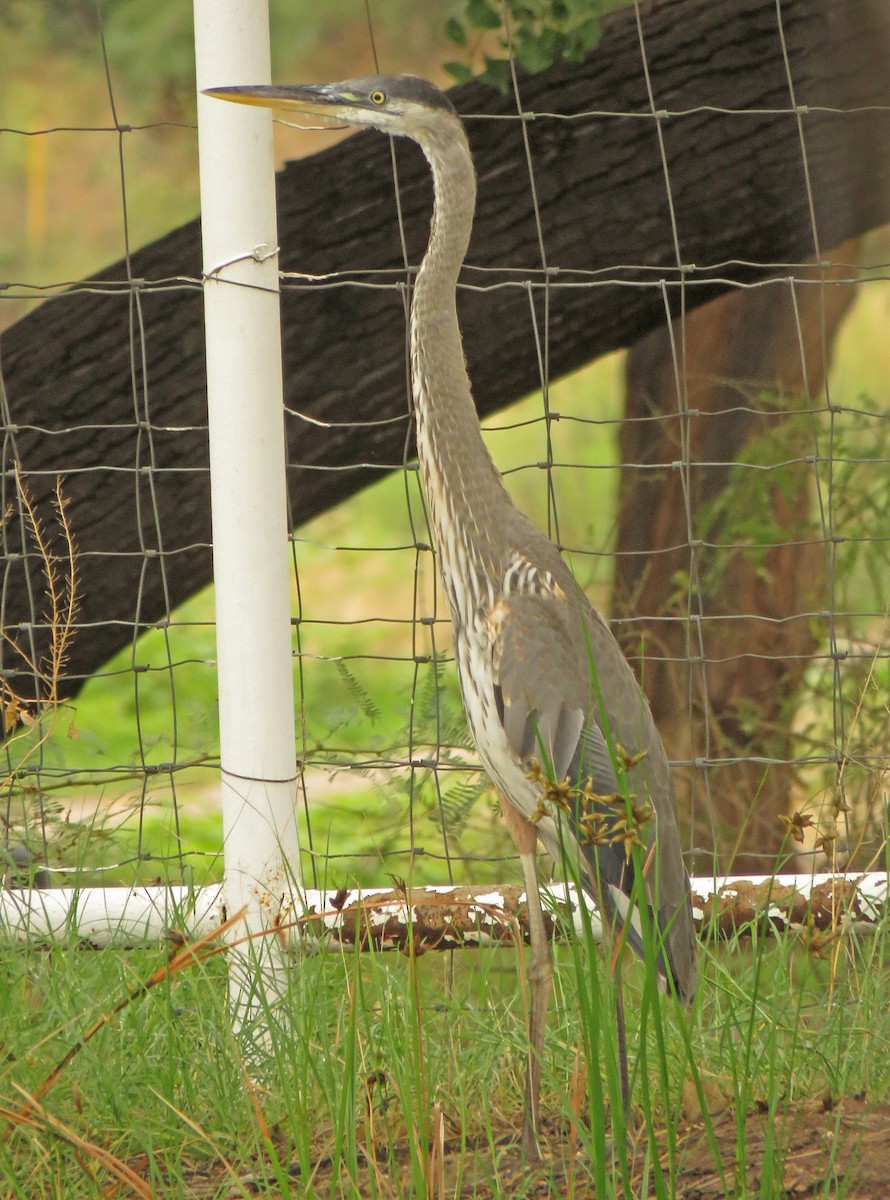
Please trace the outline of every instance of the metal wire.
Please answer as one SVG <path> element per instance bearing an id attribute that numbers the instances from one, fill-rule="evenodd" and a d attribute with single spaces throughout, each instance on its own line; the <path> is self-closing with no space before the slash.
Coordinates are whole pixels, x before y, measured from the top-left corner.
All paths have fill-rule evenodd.
<path id="1" fill-rule="evenodd" d="M 646 550 L 654 565 L 680 551 L 686 556 L 683 610 L 617 618 L 618 632 L 646 632 L 645 664 L 685 664 L 688 682 L 681 704 L 691 752 L 673 754 L 678 770 L 691 772 L 688 805 L 713 819 L 724 777 L 736 765 L 792 769 L 799 780 L 792 793 L 814 809 L 831 771 L 852 846 L 868 823 L 881 832 L 890 749 L 864 721 L 881 706 L 875 674 L 890 662 L 886 614 L 874 585 L 849 593 L 850 573 L 888 575 L 890 529 L 855 523 L 857 491 L 880 493 L 890 460 L 890 416 L 832 386 L 817 396 L 808 392 L 808 343 L 798 302 L 805 289 L 818 288 L 822 303 L 820 355 L 830 359 L 824 302 L 829 269 L 846 268 L 830 279 L 885 298 L 890 276 L 886 244 L 873 247 L 871 265 L 835 263 L 821 243 L 809 167 L 806 120 L 811 114 L 853 115 L 873 109 L 799 104 L 785 37 L 781 2 L 776 0 L 776 40 L 787 78 L 787 106 L 743 110 L 708 104 L 672 108 L 659 96 L 647 49 L 645 5 L 634 4 L 646 109 L 585 110 L 569 114 L 525 107 L 521 77 L 511 71 L 515 114 L 465 114 L 465 120 L 519 122 L 538 247 L 537 265 L 466 266 L 460 287 L 475 294 L 524 289 L 541 390 L 539 409 L 486 422 L 486 437 L 506 477 L 580 571 L 601 567 L 592 586 L 605 595 L 615 555 L 614 497 L 620 472 L 680 479 L 686 539 Z M 407 312 L 416 267 L 407 250 L 395 157 L 392 188 L 403 262 L 397 269 L 281 273 L 285 292 L 336 291 L 345 297 L 380 290 L 400 298 L 406 329 L 405 416 L 329 422 L 290 406 L 288 416 L 334 429 L 405 423 L 403 462 L 299 463 L 300 471 L 401 473 L 401 487 L 355 497 L 349 509 L 302 528 L 292 512 L 295 656 L 303 858 L 313 887 L 387 882 L 390 870 L 417 872 L 418 882 L 476 880 L 487 867 L 502 873 L 511 858 L 482 789 L 480 766 L 462 731 L 450 655 L 449 625 L 436 584 L 434 555 L 415 463 L 410 460 Z M 142 311 L 156 293 L 199 291 L 202 281 L 186 272 L 157 280 L 132 277 L 126 149 L 133 139 L 193 128 L 185 122 L 124 123 L 119 118 L 112 73 L 100 31 L 111 123 L 2 127 L 0 133 L 30 139 L 61 133 L 107 133 L 114 138 L 126 273 L 119 279 L 10 282 L 0 285 L 0 303 L 16 307 L 92 294 L 128 303 L 133 418 L 125 424 L 71 418 L 62 426 L 18 424 L 0 383 L 5 458 L 17 462 L 22 437 L 134 435 L 135 460 L 127 467 L 99 462 L 66 470 L 66 484 L 102 471 L 131 474 L 143 580 L 158 571 L 169 603 L 162 621 L 144 618 L 142 585 L 132 599 L 130 654 L 99 671 L 90 687 L 130 725 L 132 755 L 87 765 L 57 736 L 21 759 L 17 746 L 6 747 L 0 835 L 6 840 L 37 829 L 40 856 L 61 872 L 85 869 L 123 879 L 163 869 L 179 876 L 208 861 L 218 868 L 220 851 L 188 847 L 188 810 L 198 792 L 203 812 L 218 764 L 212 717 L 199 746 L 185 694 L 213 669 L 212 619 L 171 612 L 165 573 L 170 556 L 207 547 L 204 542 L 181 547 L 162 518 L 157 499 L 157 437 L 200 432 L 206 427 L 152 421 L 152 355 Z M 737 259 L 688 264 L 677 219 L 666 123 L 709 114 L 795 118 L 815 260 L 766 264 Z M 533 155 L 529 125 L 542 119 L 571 122 L 645 121 L 657 142 L 674 259 L 670 267 L 619 261 L 588 271 L 555 262 L 541 214 L 540 192 L 549 164 Z M 649 431 L 678 430 L 676 461 L 619 463 L 614 449 L 621 418 L 593 414 L 587 400 L 564 399 L 551 376 L 550 341 L 554 304 L 562 289 L 657 289 L 670 333 L 677 409 L 633 418 Z M 699 410 L 690 396 L 687 315 L 696 304 L 696 290 L 717 282 L 747 294 L 778 290 L 792 305 L 804 393 L 778 410 L 757 404 L 756 389 L 739 386 L 739 403 L 716 414 Z M 745 755 L 726 751 L 710 682 L 717 667 L 773 663 L 779 658 L 808 668 L 788 753 L 770 753 L 755 736 Z M 826 556 L 824 602 L 793 612 L 715 611 L 707 562 L 804 546 L 816 541 Z M 755 478 L 785 488 L 807 468 L 815 497 L 815 537 L 774 529 L 770 537 L 714 537 L 695 498 L 695 473 L 722 470 L 734 489 Z M 124 793 L 138 833 L 109 863 L 87 848 L 65 859 L 58 805 L 87 806 L 92 823 Z M 37 635 L 46 630 L 43 566 L 17 482 L 6 472 L 2 482 L 4 511 L 19 530 L 30 593 L 30 617 L 11 634 L 36 657 Z M 693 431 L 730 414 L 755 418 L 776 430 L 775 452 L 762 460 L 695 455 Z M 783 630 L 801 621 L 818 631 L 813 652 L 714 651 L 714 635 L 735 621 Z M 597 542 L 577 502 L 595 486 L 612 499 Z M 159 853 L 148 833 L 154 805 L 168 815 L 172 849 Z M 531 458 L 508 463 L 516 431 L 542 435 Z M 55 479 L 58 468 L 22 462 L 21 486 Z M 660 651 L 657 630 L 684 630 L 685 655 Z M 780 435 L 796 419 L 807 423 L 807 444 L 786 449 Z M 776 277 L 739 283 L 733 271 L 770 266 Z M 688 838 L 691 855 L 709 856 L 700 824 Z M 97 623 L 74 618 L 73 636 L 89 637 Z M 81 740 L 98 734 L 82 724 L 85 699 L 75 719 Z M 163 468 L 187 476 L 203 467 Z M 866 568 L 849 556 L 870 554 Z"/>

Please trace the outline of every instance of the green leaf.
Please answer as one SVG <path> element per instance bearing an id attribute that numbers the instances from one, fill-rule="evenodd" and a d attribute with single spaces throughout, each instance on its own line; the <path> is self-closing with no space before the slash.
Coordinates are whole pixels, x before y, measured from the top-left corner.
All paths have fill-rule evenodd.
<path id="1" fill-rule="evenodd" d="M 503 93 L 508 91 L 510 84 L 510 73 L 508 60 L 502 59 L 495 59 L 487 55 L 484 57 L 485 68 L 481 76 L 485 81 Z"/>
<path id="2" fill-rule="evenodd" d="M 469 23 L 481 29 L 495 29 L 501 27 L 501 18 L 500 14 L 490 0 L 467 0 L 465 9 L 466 17 Z"/>
<path id="3" fill-rule="evenodd" d="M 543 66 L 536 68 L 540 70 L 558 60 L 565 53 L 567 38 L 565 34 L 551 27 L 547 27 L 542 30 L 537 40 L 539 56 Z"/>
<path id="4" fill-rule="evenodd" d="M 516 3 L 515 0 L 511 0 L 510 9 L 515 22 L 530 22 L 546 18 L 548 6 L 547 0 L 534 0 L 530 2 Z"/>
<path id="5" fill-rule="evenodd" d="M 443 64 L 444 70 L 458 83 L 466 83 L 474 78 L 473 71 L 464 63 L 456 61 L 451 61 Z"/>
<path id="6" fill-rule="evenodd" d="M 601 24 L 598 18 L 592 16 L 578 26 L 572 33 L 566 51 L 566 57 L 573 61 L 581 61 L 598 44 L 601 36 Z"/>
<path id="7" fill-rule="evenodd" d="M 381 710 L 373 699 L 342 661 L 335 660 L 336 669 L 356 705 L 367 718 L 374 722 L 381 717 Z"/>
<path id="8" fill-rule="evenodd" d="M 543 47 L 539 38 L 527 36 L 516 42 L 516 57 L 525 70 L 533 74 L 537 73 L 547 68 L 552 63 Z"/>
<path id="9" fill-rule="evenodd" d="M 444 31 L 446 36 L 450 41 L 459 46 L 465 46 L 467 43 L 467 37 L 466 30 L 462 23 L 455 18 L 450 18 L 446 23 Z"/>

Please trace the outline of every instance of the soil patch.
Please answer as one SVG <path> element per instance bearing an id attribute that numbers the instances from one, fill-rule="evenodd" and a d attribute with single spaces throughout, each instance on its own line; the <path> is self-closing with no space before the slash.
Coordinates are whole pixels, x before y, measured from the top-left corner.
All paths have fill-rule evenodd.
<path id="1" fill-rule="evenodd" d="M 717 1156 L 701 1122 L 691 1124 L 681 1137 L 677 1183 L 671 1200 L 720 1200 L 759 1195 L 765 1179 L 765 1193 L 779 1200 L 803 1200 L 808 1197 L 842 1195 L 847 1200 L 879 1200 L 890 1195 L 887 1164 L 890 1145 L 890 1104 L 870 1104 L 860 1098 L 807 1100 L 773 1118 L 768 1113 L 750 1112 L 744 1122 L 744 1162 L 736 1164 L 739 1133 L 734 1113 L 723 1113 L 712 1122 Z M 518 1146 L 518 1129 L 504 1129 L 493 1151 L 488 1143 L 474 1147 L 446 1135 L 432 1155 L 430 1196 L 482 1200 L 541 1200 L 552 1197 L 597 1200 L 594 1181 L 587 1163 L 573 1154 L 562 1129 L 544 1128 L 542 1142 L 545 1161 L 532 1171 L 524 1165 Z M 312 1173 L 311 1186 L 318 1195 L 403 1197 L 415 1195 L 407 1146 L 397 1148 L 395 1172 L 390 1158 L 382 1163 L 368 1157 L 355 1178 L 350 1179 L 330 1159 L 320 1158 Z M 218 1164 L 208 1164 L 188 1178 L 190 1200 L 226 1195 L 225 1180 L 229 1179 L 229 1197 L 261 1195 L 268 1198 L 305 1195 L 310 1181 L 302 1178 L 298 1167 L 291 1168 L 292 1192 L 281 1193 L 267 1167 L 239 1172 L 236 1178 Z M 644 1143 L 630 1148 L 635 1176 L 634 1197 L 643 1200 L 655 1195 L 654 1183 L 647 1187 L 643 1181 Z"/>

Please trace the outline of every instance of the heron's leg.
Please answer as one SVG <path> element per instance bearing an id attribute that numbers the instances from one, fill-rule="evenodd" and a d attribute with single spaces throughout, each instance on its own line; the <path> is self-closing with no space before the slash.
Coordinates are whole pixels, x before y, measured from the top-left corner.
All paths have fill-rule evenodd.
<path id="1" fill-rule="evenodd" d="M 536 866 L 537 832 L 534 825 L 524 817 L 502 795 L 501 804 L 504 818 L 518 851 L 523 872 L 529 925 L 530 955 L 526 971 L 530 994 L 529 1047 L 526 1080 L 522 1140 L 523 1150 L 528 1161 L 537 1161 L 541 1157 L 538 1143 L 540 1083 L 547 1015 L 552 985 L 553 971 L 552 954 L 541 905 Z"/>
<path id="2" fill-rule="evenodd" d="M 523 1148 L 528 1159 L 532 1162 L 540 1157 L 538 1142 L 540 1084 L 547 1016 L 554 972 L 550 942 L 545 925 L 538 884 L 535 852 L 520 855 L 524 876 L 529 924 L 530 955 L 526 971 L 530 994 L 529 1035 L 529 1055 L 526 1081 L 523 1132 Z"/>

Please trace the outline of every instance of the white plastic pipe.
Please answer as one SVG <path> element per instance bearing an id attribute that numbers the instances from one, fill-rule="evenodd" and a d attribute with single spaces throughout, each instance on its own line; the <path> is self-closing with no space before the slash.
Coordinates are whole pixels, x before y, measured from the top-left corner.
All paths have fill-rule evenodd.
<path id="1" fill-rule="evenodd" d="M 267 928 L 283 910 L 288 912 L 299 889 L 296 813 L 296 765 L 284 433 L 272 120 L 269 110 L 226 103 L 201 95 L 203 88 L 271 81 L 267 0 L 194 0 L 214 565 L 225 869 L 224 906 L 229 916 L 245 908 L 247 930 Z M 273 939 L 262 939 L 262 961 L 230 959 L 232 1001 L 237 1015 L 253 971 L 261 967 L 273 992 L 283 984 L 282 950 Z"/>
<path id="2" fill-rule="evenodd" d="M 303 891 L 299 906 L 286 917 L 289 929 L 273 931 L 270 919 L 263 942 L 279 944 L 279 932 L 296 939 L 302 948 L 333 948 L 354 940 L 356 905 L 362 906 L 362 926 L 378 949 L 402 948 L 407 925 L 414 923 L 414 942 L 428 949 L 497 943 L 513 931 L 525 903 L 524 890 L 514 885 L 468 887 L 444 885 L 414 888 L 409 895 L 391 888 L 344 891 Z M 222 888 L 209 886 L 197 889 L 156 887 L 25 890 L 0 890 L 0 939 L 21 942 L 86 942 L 94 946 L 145 944 L 163 939 L 171 931 L 195 939 L 219 928 L 226 916 Z M 865 928 L 879 925 L 887 916 L 890 894 L 886 872 L 873 873 L 692 878 L 695 925 L 709 925 L 704 909 L 717 904 L 729 923 L 760 920 L 766 932 L 805 927 L 808 904 L 816 904 L 836 922 Z M 576 931 L 582 928 L 575 887 L 557 883 L 540 890 L 546 907 L 568 904 L 573 911 Z M 592 901 L 585 897 L 595 938 L 602 930 Z"/>

